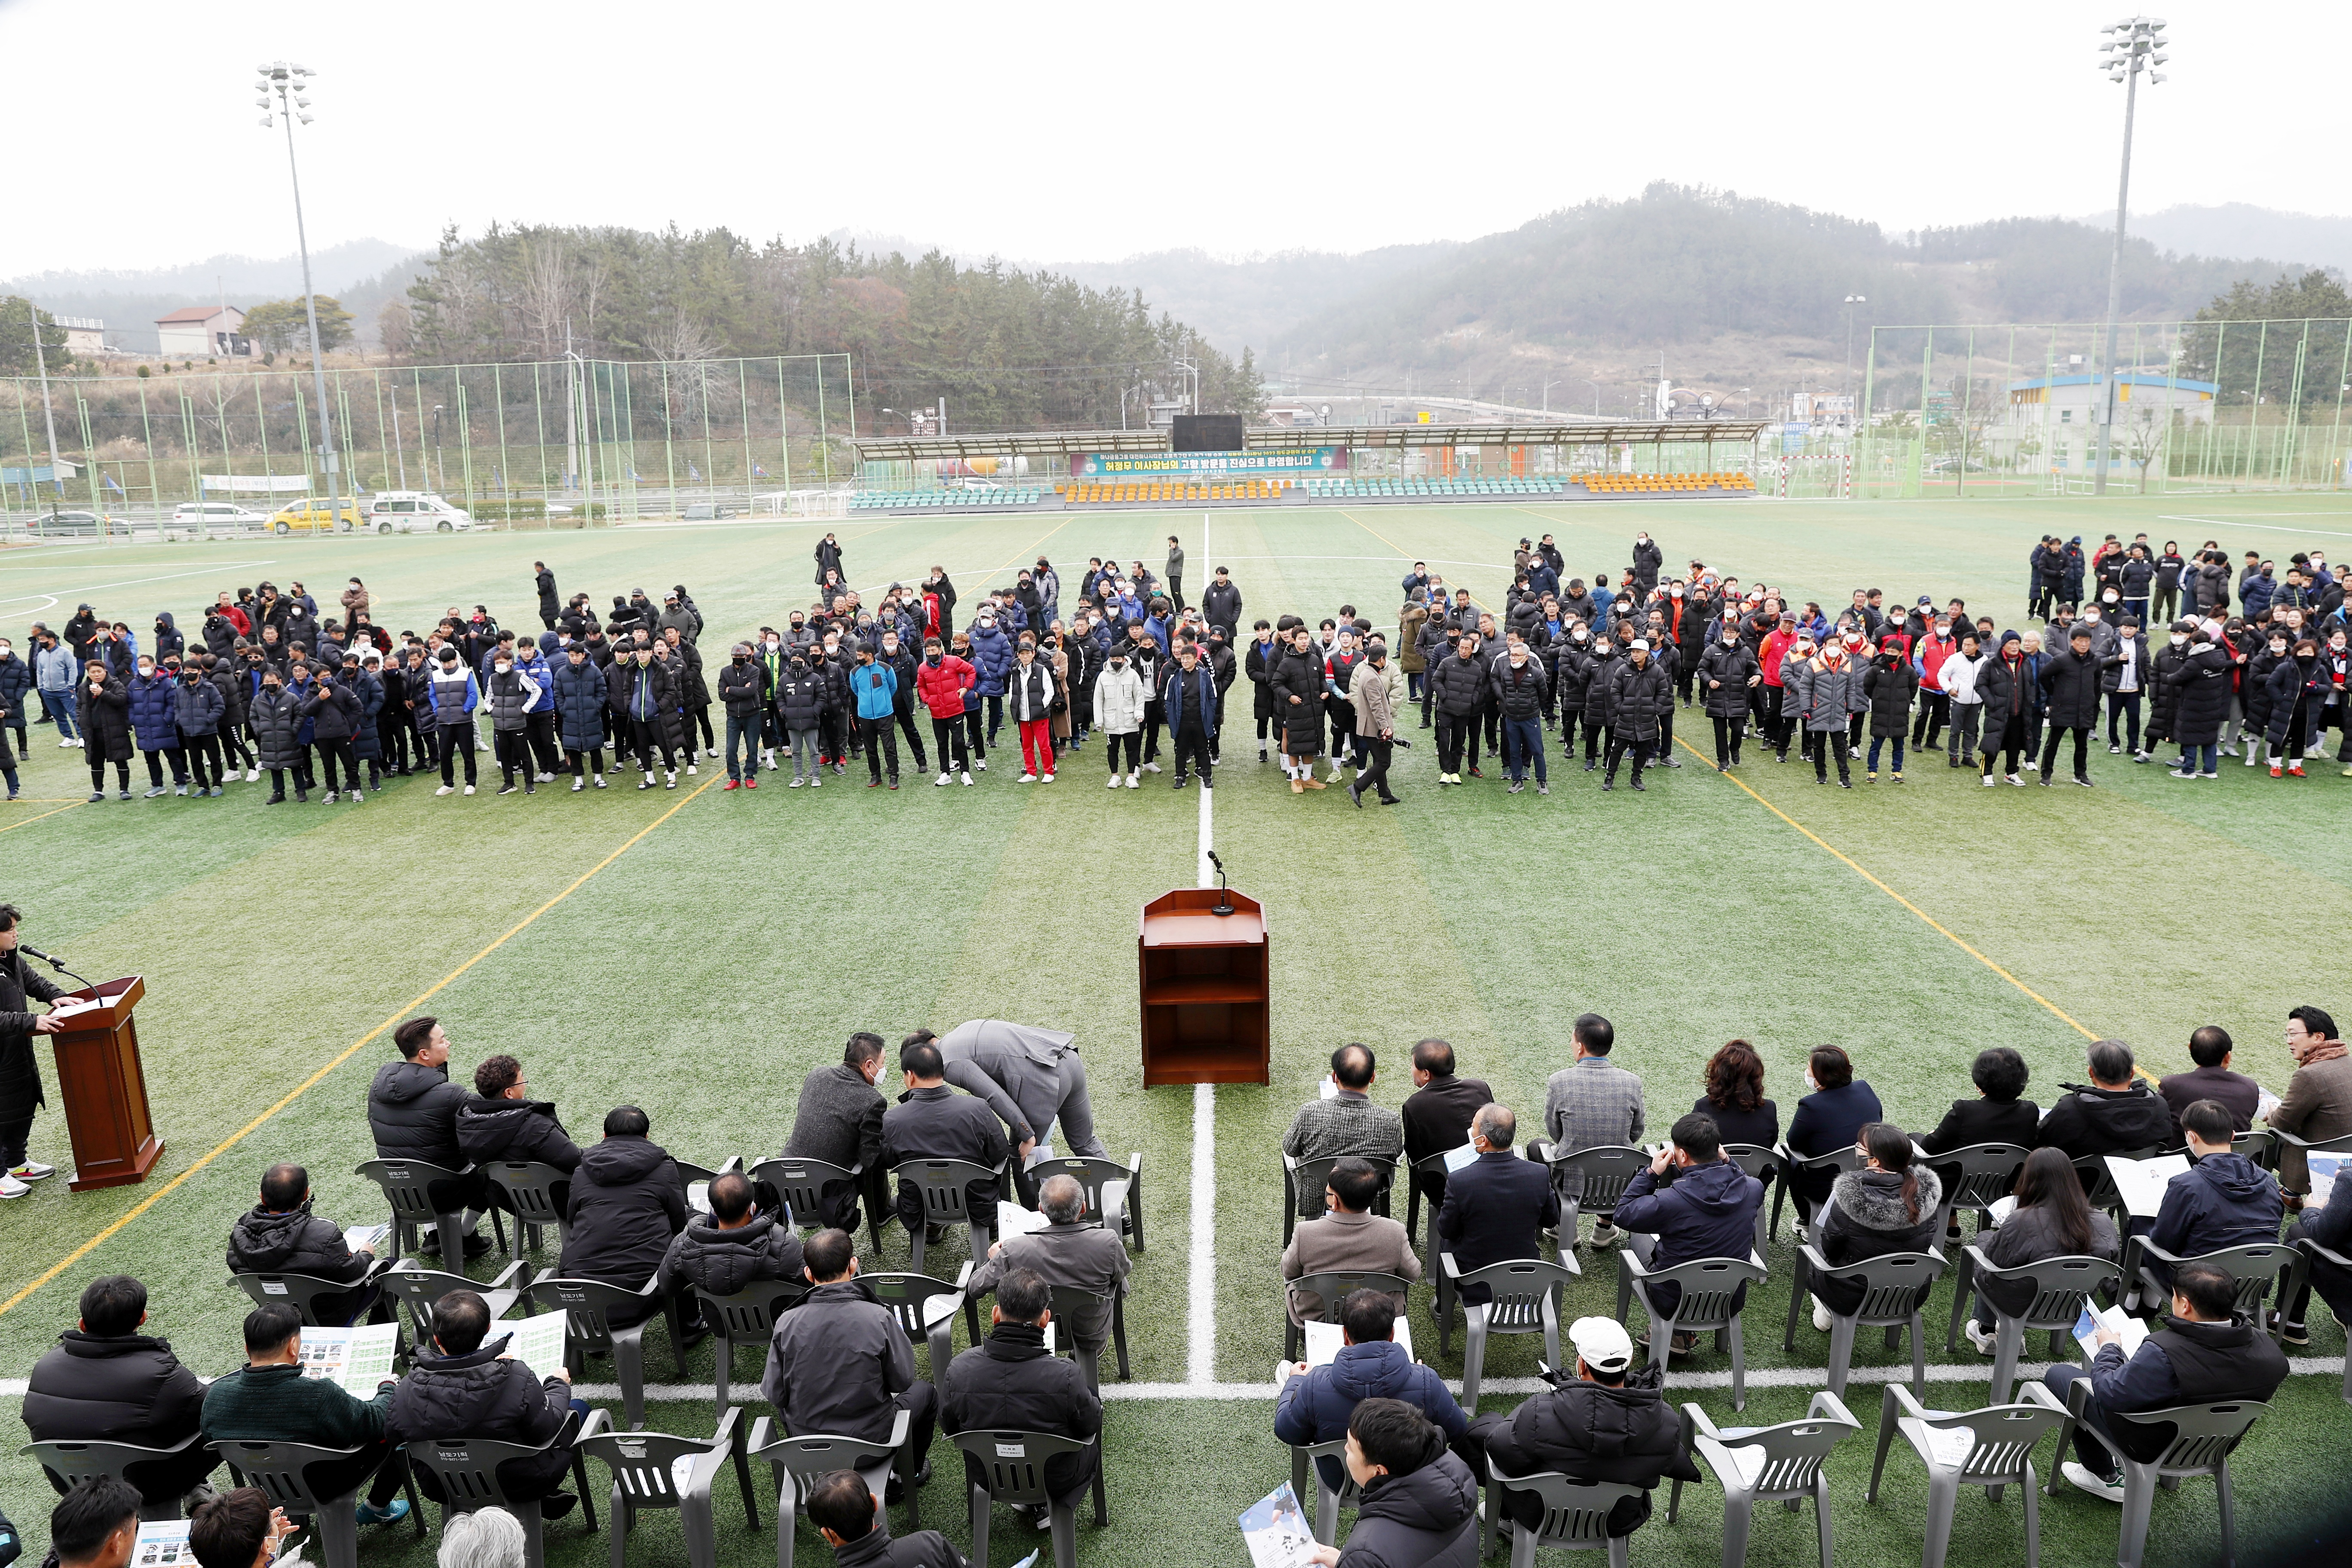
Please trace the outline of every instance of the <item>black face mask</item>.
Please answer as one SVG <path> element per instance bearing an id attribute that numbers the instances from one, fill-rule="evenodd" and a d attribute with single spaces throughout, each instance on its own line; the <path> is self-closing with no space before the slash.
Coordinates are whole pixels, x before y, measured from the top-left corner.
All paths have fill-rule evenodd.
<path id="1" fill-rule="evenodd" d="M 751 662 L 751 656 L 747 653 L 740 653 L 735 656 L 735 662 L 739 664 L 748 664 Z"/>

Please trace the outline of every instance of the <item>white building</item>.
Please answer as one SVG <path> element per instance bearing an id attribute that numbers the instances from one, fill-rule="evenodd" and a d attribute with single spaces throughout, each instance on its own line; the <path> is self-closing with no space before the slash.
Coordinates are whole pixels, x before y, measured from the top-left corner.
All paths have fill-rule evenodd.
<path id="1" fill-rule="evenodd" d="M 53 321 L 65 333 L 65 348 L 75 355 L 96 355 L 108 352 L 103 339 L 104 324 L 101 319 L 61 316 L 54 316 Z"/>
<path id="2" fill-rule="evenodd" d="M 238 307 L 215 305 L 186 307 L 156 320 L 161 357 L 187 359 L 251 354 L 250 343 L 240 332 L 246 313 Z"/>

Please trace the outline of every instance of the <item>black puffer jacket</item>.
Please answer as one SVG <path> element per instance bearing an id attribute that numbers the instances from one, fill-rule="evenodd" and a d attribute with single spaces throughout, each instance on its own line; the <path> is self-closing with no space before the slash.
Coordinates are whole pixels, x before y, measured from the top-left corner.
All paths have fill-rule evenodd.
<path id="1" fill-rule="evenodd" d="M 1440 713 L 1457 719 L 1478 713 L 1488 697 L 1488 673 L 1485 662 L 1475 656 L 1465 661 L 1457 650 L 1439 661 L 1424 677 L 1432 688 L 1433 703 Z"/>
<path id="2" fill-rule="evenodd" d="M 1655 742 L 1661 733 L 1661 718 L 1670 710 L 1674 699 L 1673 683 L 1664 667 L 1654 659 L 1636 669 L 1630 658 L 1612 674 L 1610 698 L 1611 723 L 1617 737 L 1640 742 Z"/>
<path id="3" fill-rule="evenodd" d="M 1276 661 L 1269 684 L 1274 696 L 1274 711 L 1284 731 L 1283 751 L 1295 757 L 1320 754 L 1323 716 L 1321 661 L 1311 650 L 1303 656 L 1294 647 L 1285 650 Z M 1483 673 L 1474 669 L 1473 676 L 1483 692 Z M 1294 696 L 1301 700 L 1295 704 L 1290 700 Z"/>
<path id="4" fill-rule="evenodd" d="M 776 684 L 775 699 L 784 728 L 789 731 L 817 730 L 826 701 L 826 682 L 817 672 L 804 668 L 793 670 L 789 668 Z"/>
<path id="5" fill-rule="evenodd" d="M 1497 662 L 1492 671 L 1493 689 L 1505 719 L 1524 721 L 1538 718 L 1542 711 L 1548 687 L 1545 671 L 1540 660 L 1531 656 L 1524 666 L 1515 669 L 1507 658 Z"/>
<path id="6" fill-rule="evenodd" d="M 577 1169 L 583 1153 L 568 1136 L 551 1102 L 467 1096 L 457 1104 L 455 1120 L 456 1137 L 463 1158 L 476 1165 L 495 1160 L 545 1163 L 570 1174 Z"/>
<path id="7" fill-rule="evenodd" d="M 1558 707 L 1565 712 L 1580 712 L 1587 706 L 1589 687 L 1593 678 L 1595 664 L 1587 644 L 1580 645 L 1569 637 L 1550 644 L 1547 650 L 1547 661 L 1553 669 Z"/>
<path id="8" fill-rule="evenodd" d="M 987 1341 L 954 1358 L 940 1383 L 940 1428 L 947 1435 L 988 1428 L 1040 1431 L 1080 1441 L 1099 1434 L 1102 1408 L 1076 1360 L 1048 1354 L 1042 1327 L 1011 1321 L 995 1325 Z M 1093 1454 L 1055 1456 L 1045 1462 L 1046 1484 L 1053 1495 L 1066 1498 L 1091 1482 L 1099 1450 Z M 984 1479 L 976 1460 L 966 1456 L 968 1481 L 976 1485 Z"/>
<path id="9" fill-rule="evenodd" d="M 645 1285 L 663 1261 L 672 1238 L 685 1228 L 688 1212 L 683 1180 L 675 1163 L 662 1147 L 641 1137 L 610 1136 L 583 1151 L 569 1196 L 566 1237 L 559 1264 L 564 1277 L 595 1279 L 635 1290 Z"/>
<path id="10" fill-rule="evenodd" d="M 1862 679 L 1870 716 L 1869 731 L 1873 738 L 1903 739 L 1907 731 L 1913 698 L 1919 685 L 1917 673 L 1900 653 L 1879 656 Z"/>
<path id="11" fill-rule="evenodd" d="M 86 756 L 109 762 L 130 762 L 134 752 L 129 713 L 129 689 L 120 676 L 110 677 L 94 697 L 85 675 L 74 687 L 79 728 L 86 738 Z"/>
<path id="12" fill-rule="evenodd" d="M 320 742 L 348 741 L 357 732 L 363 707 L 359 698 L 346 685 L 321 680 L 313 687 L 311 694 L 299 704 L 300 715 L 314 721 L 314 737 Z"/>
<path id="13" fill-rule="evenodd" d="M 295 738 L 300 725 L 299 701 L 281 686 L 274 688 L 265 686 L 254 694 L 247 711 L 247 721 L 253 731 L 260 767 L 280 770 L 295 766 L 300 752 Z"/>
<path id="14" fill-rule="evenodd" d="M 1464 1461 L 1439 1446 L 1433 1458 L 1405 1475 L 1380 1477 L 1361 1494 L 1356 1521 L 1346 1538 L 1339 1560 L 1340 1568 L 1474 1568 L 1478 1561 L 1478 1483 Z"/>
<path id="15" fill-rule="evenodd" d="M 2231 697 L 2231 662 L 2230 654 L 2222 645 L 2192 643 L 2189 654 L 2167 679 L 2179 689 L 2173 721 L 2173 739 L 2184 746 L 2215 744 L 2230 711 Z"/>
<path id="16" fill-rule="evenodd" d="M 2125 1090 L 2110 1090 L 2093 1085 L 2062 1084 L 2067 1093 L 2055 1102 L 2040 1122 L 2034 1146 L 2059 1148 L 2072 1160 L 2159 1147 L 2173 1142 L 2172 1127 L 2168 1105 L 2145 1080 L 2136 1080 Z"/>
<path id="17" fill-rule="evenodd" d="M 226 1261 L 233 1273 L 287 1272 L 344 1282 L 355 1281 L 366 1273 L 372 1262 L 350 1251 L 340 1227 L 312 1213 L 307 1204 L 297 1209 L 277 1214 L 257 1206 L 239 1215 L 229 1240 Z"/>
<path id="18" fill-rule="evenodd" d="M 368 1095 L 368 1118 L 379 1158 L 415 1160 L 456 1171 L 467 1163 L 456 1134 L 457 1108 L 470 1097 L 465 1088 L 449 1080 L 446 1067 L 426 1068 L 404 1059 L 387 1063 L 376 1073 Z"/>
<path id="19" fill-rule="evenodd" d="M 510 1337 L 499 1333 L 466 1355 L 442 1356 L 418 1352 L 410 1373 L 394 1391 L 383 1430 L 387 1443 L 396 1445 L 438 1437 L 468 1437 L 509 1442 L 535 1447 L 545 1445 L 572 1426 L 570 1385 L 552 1374 L 542 1378 L 520 1361 L 498 1359 Z M 543 1498 L 559 1488 L 571 1461 L 569 1447 L 561 1445 L 541 1458 L 503 1462 L 497 1469 L 500 1485 L 519 1501 Z M 415 1476 L 421 1491 L 437 1501 L 443 1500 L 432 1474 L 419 1468 Z"/>
<path id="20" fill-rule="evenodd" d="M 1696 677 L 1704 696 L 1704 711 L 1711 717 L 1745 718 L 1751 710 L 1751 689 L 1748 683 L 1761 673 L 1755 654 L 1737 639 L 1727 645 L 1719 638 L 1707 644 L 1698 658 Z"/>
<path id="21" fill-rule="evenodd" d="M 750 719 L 761 713 L 767 699 L 764 668 L 755 659 L 731 660 L 719 671 L 718 694 L 730 718 Z"/>
<path id="22" fill-rule="evenodd" d="M 1699 1473 L 1680 1449 L 1680 1420 L 1662 1394 L 1662 1370 L 1643 1363 L 1629 1373 L 1622 1388 L 1567 1377 L 1551 1391 L 1525 1400 L 1508 1417 L 1496 1420 L 1485 1431 L 1487 1459 L 1513 1475 L 1558 1470 L 1580 1479 L 1654 1488 L 1664 1478 L 1696 1482 Z M 1628 1535 L 1650 1517 L 1650 1498 L 1622 1499 L 1611 1511 L 1609 1534 Z M 1508 1493 L 1505 1504 L 1514 1519 L 1531 1529 L 1539 1522 L 1543 1504 L 1533 1493 Z"/>
<path id="23" fill-rule="evenodd" d="M 101 1338 L 76 1329 L 61 1335 L 56 1347 L 43 1353 L 31 1372 L 20 1413 L 34 1440 L 127 1441 L 143 1447 L 168 1447 L 199 1429 L 205 1387 L 194 1373 L 179 1362 L 166 1340 L 138 1333 Z"/>
<path id="24" fill-rule="evenodd" d="M 755 1212 L 743 1226 L 723 1230 L 712 1215 L 697 1214 L 670 1243 L 660 1267 L 665 1288 L 676 1295 L 698 1288 L 716 1295 L 730 1295 L 761 1280 L 803 1280 L 803 1248 L 794 1230 L 779 1225 L 773 1215 Z M 717 1329 L 716 1312 L 706 1312 Z"/>
<path id="25" fill-rule="evenodd" d="M 2046 656 L 2040 679 L 2048 700 L 2047 722 L 2054 728 L 2087 728 L 2096 725 L 2101 703 L 2101 668 L 2095 655 L 2075 656 L 2070 647 Z"/>

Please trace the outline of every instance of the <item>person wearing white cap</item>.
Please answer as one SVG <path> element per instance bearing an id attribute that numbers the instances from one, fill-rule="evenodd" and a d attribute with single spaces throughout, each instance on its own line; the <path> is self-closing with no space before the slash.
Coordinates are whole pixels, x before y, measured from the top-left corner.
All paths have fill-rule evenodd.
<path id="1" fill-rule="evenodd" d="M 1696 1482 L 1699 1474 L 1681 1449 L 1679 1418 L 1662 1393 L 1663 1370 L 1645 1362 L 1636 1369 L 1633 1345 L 1624 1328 L 1611 1317 L 1586 1317 L 1573 1321 L 1567 1334 L 1575 1350 L 1574 1372 L 1551 1373 L 1552 1390 L 1528 1398 L 1509 1415 L 1478 1415 L 1471 1424 L 1468 1445 L 1479 1450 L 1475 1468 L 1483 1477 L 1489 1463 L 1514 1476 L 1556 1470 L 1574 1479 L 1627 1484 L 1645 1489 L 1642 1495 L 1620 1500 L 1611 1511 L 1607 1531 L 1612 1538 L 1630 1534 L 1647 1520 L 1652 1510 L 1648 1490 L 1666 1478 Z M 1503 1506 L 1514 1523 L 1527 1530 L 1539 1527 L 1544 1504 L 1534 1492 L 1505 1493 Z"/>

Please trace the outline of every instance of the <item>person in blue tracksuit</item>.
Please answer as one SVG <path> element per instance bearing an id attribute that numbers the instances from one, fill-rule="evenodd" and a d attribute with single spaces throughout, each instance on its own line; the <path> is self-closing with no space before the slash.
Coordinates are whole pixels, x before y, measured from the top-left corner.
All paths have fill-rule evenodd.
<path id="1" fill-rule="evenodd" d="M 862 644 L 856 649 L 856 663 L 848 675 L 856 728 L 869 767 L 869 787 L 879 787 L 885 783 L 885 755 L 887 752 L 887 777 L 889 789 L 898 788 L 898 763 L 895 724 L 898 671 L 889 663 L 877 661 L 872 649 Z"/>

